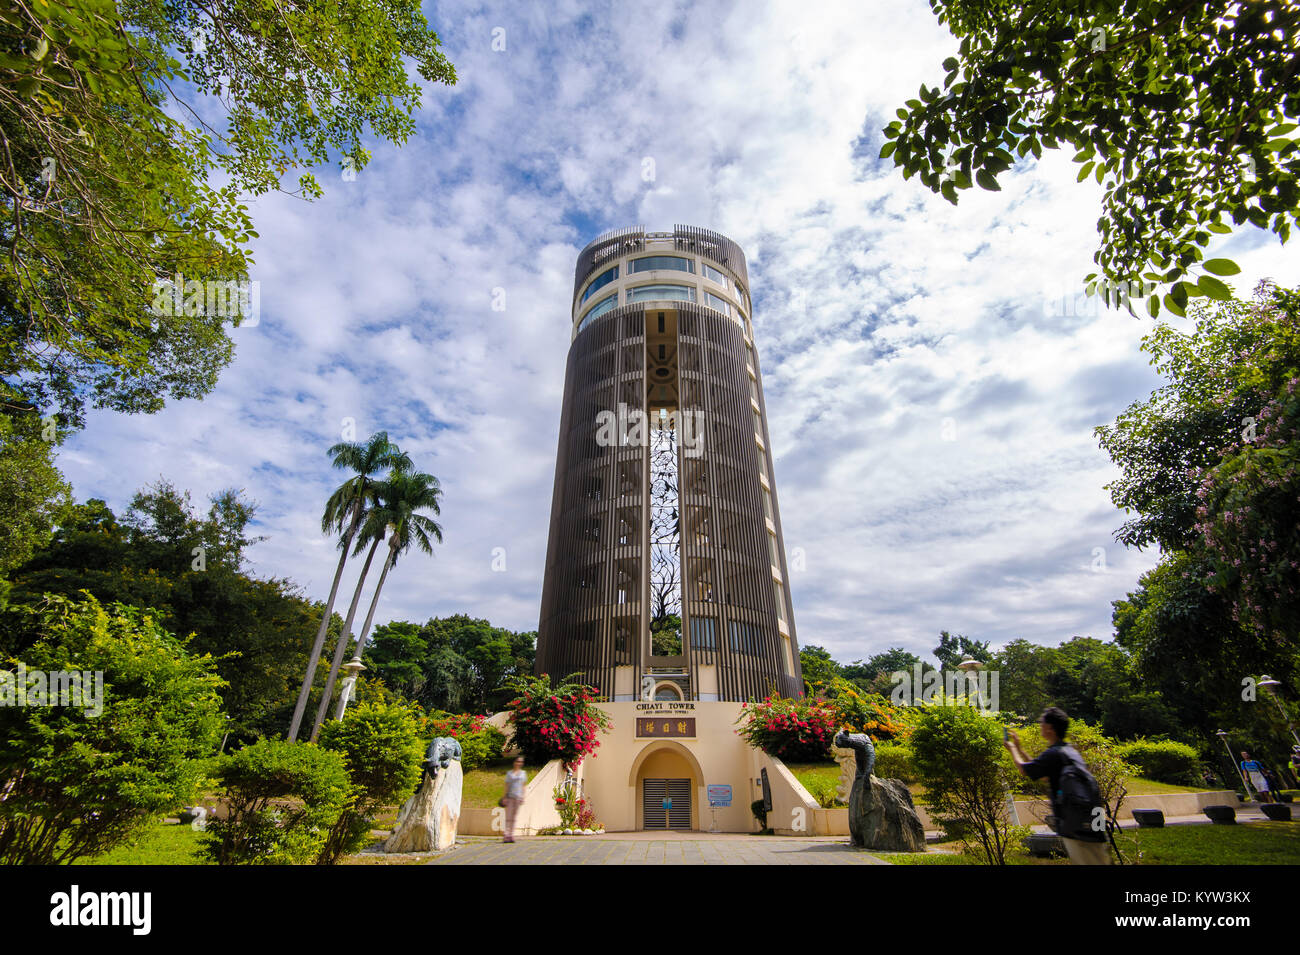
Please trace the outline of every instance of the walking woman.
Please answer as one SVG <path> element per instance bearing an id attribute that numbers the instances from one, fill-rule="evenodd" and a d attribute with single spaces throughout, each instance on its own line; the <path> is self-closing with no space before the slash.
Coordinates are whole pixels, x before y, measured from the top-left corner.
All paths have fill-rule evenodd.
<path id="1" fill-rule="evenodd" d="M 505 826 L 503 842 L 513 843 L 515 823 L 518 810 L 523 801 L 527 782 L 527 775 L 524 769 L 524 759 L 522 755 L 514 760 L 513 767 L 506 775 L 506 788 L 502 803 L 505 810 Z"/>

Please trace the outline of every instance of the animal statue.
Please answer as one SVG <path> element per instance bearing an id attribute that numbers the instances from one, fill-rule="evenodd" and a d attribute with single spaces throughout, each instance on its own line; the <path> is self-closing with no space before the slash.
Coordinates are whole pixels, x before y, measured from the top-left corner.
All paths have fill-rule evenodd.
<path id="1" fill-rule="evenodd" d="M 462 756 L 462 748 L 458 741 L 451 737 L 436 737 L 431 742 L 426 751 L 425 758 L 422 764 L 426 773 L 430 779 L 436 778 L 437 773 L 440 768 L 446 768 L 453 759 L 459 761 Z"/>
<path id="2" fill-rule="evenodd" d="M 849 733 L 845 730 L 841 730 L 834 739 L 834 746 L 851 749 L 855 752 L 856 772 L 856 777 L 870 777 L 873 771 L 875 762 L 875 748 L 869 735 L 860 733 Z"/>

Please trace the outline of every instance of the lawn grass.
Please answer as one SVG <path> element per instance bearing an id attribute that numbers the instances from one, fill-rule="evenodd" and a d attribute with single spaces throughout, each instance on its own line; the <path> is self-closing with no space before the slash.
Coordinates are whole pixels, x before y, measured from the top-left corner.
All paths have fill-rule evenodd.
<path id="1" fill-rule="evenodd" d="M 809 782 L 816 781 L 826 781 L 834 785 L 838 780 L 840 773 L 839 765 L 834 762 L 828 763 L 817 762 L 813 763 L 785 763 L 786 766 L 805 788 L 809 788 Z"/>
<path id="2" fill-rule="evenodd" d="M 946 846 L 948 851 L 931 851 L 923 853 L 876 853 L 882 860 L 895 865 L 983 865 L 979 857 L 959 853 L 956 844 Z M 1006 859 L 1008 865 L 1068 865 L 1068 858 L 1036 858 L 1021 850 L 1007 850 Z"/>
<path id="3" fill-rule="evenodd" d="M 135 843 L 117 847 L 100 856 L 76 860 L 73 864 L 86 865 L 195 865 L 206 864 L 198 855 L 200 833 L 187 824 L 164 823 L 160 822 L 146 829 Z"/>
<path id="4" fill-rule="evenodd" d="M 1141 865 L 1300 865 L 1300 821 L 1288 822 L 1254 822 L 1231 825 L 1200 824 L 1171 826 L 1159 829 L 1127 830 L 1116 839 L 1128 862 Z M 975 857 L 931 851 L 924 853 L 881 853 L 881 859 L 897 865 L 980 865 Z M 1069 864 L 1066 859 L 1039 859 L 1018 851 L 1008 855 L 1008 864 L 1053 865 Z"/>
<path id="5" fill-rule="evenodd" d="M 513 759 L 504 757 L 464 773 L 462 796 L 462 808 L 492 808 L 497 806 L 505 791 L 505 775 L 512 768 Z M 525 767 L 529 783 L 533 779 L 541 767 Z"/>
<path id="6" fill-rule="evenodd" d="M 1189 786 L 1169 784 L 1137 777 L 1127 780 L 1125 784 L 1129 795 L 1150 795 L 1176 793 L 1188 793 L 1209 791 L 1207 786 Z"/>

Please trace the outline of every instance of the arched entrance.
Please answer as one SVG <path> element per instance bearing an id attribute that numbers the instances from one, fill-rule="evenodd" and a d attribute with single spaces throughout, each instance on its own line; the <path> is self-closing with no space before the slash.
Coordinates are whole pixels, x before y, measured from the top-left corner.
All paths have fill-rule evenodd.
<path id="1" fill-rule="evenodd" d="M 636 802 L 636 829 L 641 830 L 670 830 L 689 831 L 699 828 L 698 793 L 703 784 L 703 773 L 693 754 L 679 743 L 667 740 L 650 744 L 639 754 L 632 767 L 631 776 Z"/>

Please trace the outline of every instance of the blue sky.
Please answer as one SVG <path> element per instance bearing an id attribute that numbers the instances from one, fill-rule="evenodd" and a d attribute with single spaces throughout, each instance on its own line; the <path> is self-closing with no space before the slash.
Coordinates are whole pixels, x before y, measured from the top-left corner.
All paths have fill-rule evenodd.
<path id="1" fill-rule="evenodd" d="M 1018 637 L 1052 645 L 1076 635 L 1110 636 L 1110 603 L 1128 592 L 1157 555 L 1124 551 L 1111 537 L 1123 519 L 1102 488 L 1115 474 L 1091 433 L 1157 384 L 1137 344 L 1152 323 L 1072 300 L 1092 262 L 1101 189 L 1076 182 L 1069 154 L 1049 153 L 1003 175 L 1001 193 L 967 192 L 955 208 L 877 159 L 881 128 L 922 82 L 936 83 L 956 45 L 922 1 L 881 3 L 425 5 L 460 78 L 457 86 L 427 88 L 416 135 L 401 148 L 376 142 L 373 162 L 352 181 L 321 170 L 326 197 L 312 204 L 277 195 L 251 202 L 258 232 L 253 277 L 261 282 L 261 322 L 235 331 L 237 358 L 208 399 L 175 403 L 152 417 L 95 413 L 58 459 L 80 499 L 98 496 L 123 511 L 134 490 L 162 475 L 201 499 L 225 486 L 241 487 L 260 504 L 259 531 L 270 538 L 249 552 L 255 574 L 291 578 L 316 600 L 327 595 L 336 551 L 318 531 L 322 503 L 339 478 L 324 454 L 351 418 L 360 436 L 383 428 L 444 485 L 444 544 L 433 557 L 407 554 L 388 578 L 377 621 L 466 612 L 518 630 L 536 628 L 559 422 L 574 256 L 600 230 L 694 224 L 729 234 L 747 251 L 786 549 L 801 555 L 790 581 L 799 639 L 850 661 L 897 645 L 928 653 L 942 628 L 1000 644 Z M 1261 276 L 1294 283 L 1294 264 L 1274 241 L 1254 230 L 1227 237 L 1213 252 L 1236 257 L 1244 270 L 1234 287 L 1247 293 Z M 506 309 L 492 311 L 493 289 L 504 289 Z M 493 571 L 494 548 L 504 549 L 505 570 Z"/>

